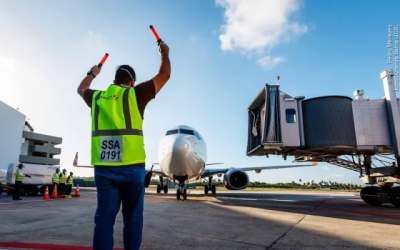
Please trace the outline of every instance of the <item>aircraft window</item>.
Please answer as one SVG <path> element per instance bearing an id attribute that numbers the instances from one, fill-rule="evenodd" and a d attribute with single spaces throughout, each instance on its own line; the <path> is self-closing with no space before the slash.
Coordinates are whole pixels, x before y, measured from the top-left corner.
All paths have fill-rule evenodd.
<path id="1" fill-rule="evenodd" d="M 178 129 L 174 130 L 167 131 L 166 135 L 178 134 L 176 133 L 178 133 Z"/>
<path id="2" fill-rule="evenodd" d="M 296 121 L 296 110 L 294 109 L 286 109 L 286 122 L 289 123 L 295 123 Z"/>
<path id="3" fill-rule="evenodd" d="M 194 132 L 191 130 L 183 129 L 179 129 L 179 133 L 185 134 L 194 135 Z"/>
<path id="4" fill-rule="evenodd" d="M 194 132 L 196 137 L 197 137 L 198 140 L 202 140 L 201 139 L 200 135 L 196 132 Z"/>

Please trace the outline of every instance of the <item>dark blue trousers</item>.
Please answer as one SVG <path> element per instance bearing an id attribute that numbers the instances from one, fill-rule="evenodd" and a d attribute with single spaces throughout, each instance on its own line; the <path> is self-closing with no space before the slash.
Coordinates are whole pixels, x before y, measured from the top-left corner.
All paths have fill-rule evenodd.
<path id="1" fill-rule="evenodd" d="M 112 250 L 114 245 L 113 230 L 116 217 L 120 209 L 121 201 L 124 227 L 123 228 L 123 235 L 124 249 L 129 250 L 136 250 L 140 249 L 142 239 L 143 219 L 144 197 L 145 189 L 144 185 L 145 177 L 145 167 L 125 167 L 99 167 L 95 168 L 95 181 L 97 189 L 97 194 L 98 204 L 95 216 L 95 223 L 93 245 L 93 250 Z"/>

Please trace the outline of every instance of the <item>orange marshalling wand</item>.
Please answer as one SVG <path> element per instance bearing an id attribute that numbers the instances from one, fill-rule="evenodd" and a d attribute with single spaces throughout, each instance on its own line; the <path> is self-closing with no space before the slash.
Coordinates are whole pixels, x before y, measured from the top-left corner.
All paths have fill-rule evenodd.
<path id="1" fill-rule="evenodd" d="M 155 39 L 158 44 L 159 46 L 162 41 L 152 25 L 150 25 L 150 29 Z"/>
<path id="2" fill-rule="evenodd" d="M 102 67 L 102 66 L 108 57 L 109 55 L 107 52 L 103 57 L 99 64 L 98 65 L 99 68 Z"/>

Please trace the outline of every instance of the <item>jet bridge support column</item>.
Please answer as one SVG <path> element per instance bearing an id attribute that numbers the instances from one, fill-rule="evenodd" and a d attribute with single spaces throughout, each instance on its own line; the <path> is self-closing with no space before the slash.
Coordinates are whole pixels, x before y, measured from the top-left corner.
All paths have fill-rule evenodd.
<path id="1" fill-rule="evenodd" d="M 386 98 L 386 102 L 388 113 L 389 122 L 389 126 L 391 131 L 391 135 L 392 143 L 397 161 L 397 173 L 399 177 L 400 175 L 400 118 L 400 113 L 395 91 L 393 77 L 393 70 L 386 70 L 381 73 L 381 78 L 383 82 L 385 96 Z"/>
<path id="2" fill-rule="evenodd" d="M 371 161 L 372 163 L 371 157 L 370 155 L 366 155 L 365 162 L 365 172 L 367 176 L 370 176 L 371 174 Z"/>

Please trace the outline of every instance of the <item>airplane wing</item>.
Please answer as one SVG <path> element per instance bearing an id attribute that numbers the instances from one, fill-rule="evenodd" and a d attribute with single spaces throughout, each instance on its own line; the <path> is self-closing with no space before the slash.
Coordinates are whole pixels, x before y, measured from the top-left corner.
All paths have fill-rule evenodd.
<path id="1" fill-rule="evenodd" d="M 206 163 L 206 165 L 219 165 L 224 163 Z"/>
<path id="2" fill-rule="evenodd" d="M 286 168 L 303 167 L 307 167 L 316 166 L 317 164 L 317 162 L 312 162 L 311 164 L 303 165 L 290 165 L 270 166 L 262 166 L 254 167 L 234 168 L 214 169 L 205 169 L 202 174 L 201 178 L 203 178 L 211 176 L 220 174 L 224 174 L 230 170 L 233 169 L 239 169 L 245 171 L 255 171 L 256 173 L 260 173 L 262 169 L 263 170 L 280 169 Z"/>
<path id="3" fill-rule="evenodd" d="M 78 152 L 76 152 L 75 158 L 73 164 L 74 167 L 87 168 L 94 168 L 94 166 L 92 165 L 78 165 Z M 146 174 L 151 171 L 152 172 L 152 176 L 162 176 L 166 177 L 162 171 L 157 169 L 153 170 L 155 169 L 148 170 L 150 169 L 146 169 Z"/>

